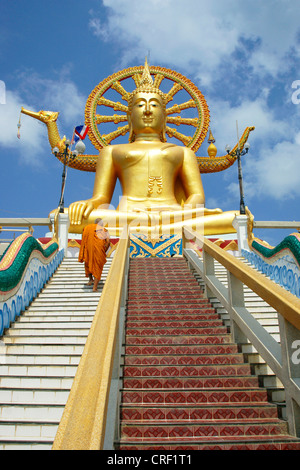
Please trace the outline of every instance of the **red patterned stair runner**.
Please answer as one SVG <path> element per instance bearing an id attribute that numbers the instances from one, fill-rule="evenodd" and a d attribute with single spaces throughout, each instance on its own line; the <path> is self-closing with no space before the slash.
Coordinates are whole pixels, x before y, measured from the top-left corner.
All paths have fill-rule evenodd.
<path id="1" fill-rule="evenodd" d="M 300 449 L 300 440 L 288 435 L 286 422 L 278 418 L 276 406 L 268 402 L 266 390 L 259 387 L 257 377 L 251 375 L 250 366 L 244 362 L 243 356 L 231 341 L 230 335 L 217 314 L 205 297 L 183 258 L 148 258 L 130 260 L 128 301 L 126 324 L 126 337 L 121 414 L 121 440 L 115 447 L 124 450 L 189 450 L 267 449 Z"/>

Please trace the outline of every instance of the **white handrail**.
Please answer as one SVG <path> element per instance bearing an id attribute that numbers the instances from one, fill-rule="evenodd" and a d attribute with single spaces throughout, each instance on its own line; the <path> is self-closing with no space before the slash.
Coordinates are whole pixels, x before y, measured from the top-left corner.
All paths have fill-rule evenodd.
<path id="1" fill-rule="evenodd" d="M 188 261 L 204 280 L 206 287 L 206 293 L 209 298 L 216 296 L 228 312 L 230 317 L 231 333 L 234 340 L 240 343 L 250 341 L 275 374 L 281 381 L 285 389 L 287 413 L 289 425 L 289 433 L 300 437 L 300 359 L 297 358 L 300 353 L 300 300 L 275 283 L 227 252 L 217 246 L 201 235 L 194 232 L 186 226 L 183 230 L 183 239 L 194 240 L 203 249 L 203 260 L 199 258 L 195 251 L 190 249 L 185 249 L 184 254 Z M 277 310 L 279 319 L 280 339 L 280 345 L 250 313 L 245 306 L 243 289 L 244 283 Z M 214 260 L 216 260 L 227 269 L 228 288 L 214 274 Z"/>

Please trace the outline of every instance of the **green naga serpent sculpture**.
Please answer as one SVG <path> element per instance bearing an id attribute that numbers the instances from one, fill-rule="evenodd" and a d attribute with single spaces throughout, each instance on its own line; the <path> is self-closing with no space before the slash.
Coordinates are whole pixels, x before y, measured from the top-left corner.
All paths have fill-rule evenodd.
<path id="1" fill-rule="evenodd" d="M 149 68 L 154 78 L 154 85 L 159 88 L 164 80 L 173 84 L 165 95 L 167 105 L 181 89 L 188 94 L 190 99 L 166 108 L 167 119 L 166 134 L 170 137 L 179 140 L 186 146 L 195 151 L 200 147 L 209 129 L 209 109 L 202 93 L 191 81 L 182 75 L 169 69 L 153 66 Z M 89 128 L 88 136 L 92 144 L 99 150 L 107 145 L 116 138 L 127 133 L 129 129 L 128 123 L 107 134 L 100 133 L 98 128 L 101 124 L 110 123 L 117 124 L 127 121 L 128 106 L 119 102 L 106 98 L 105 93 L 112 90 L 120 94 L 121 98 L 126 101 L 129 94 L 120 82 L 132 79 L 138 86 L 143 70 L 143 66 L 137 66 L 115 73 L 98 84 L 88 98 L 85 110 L 85 123 Z M 211 173 L 223 171 L 231 166 L 237 158 L 236 151 L 238 147 L 242 150 L 249 137 L 250 132 L 254 130 L 254 126 L 246 128 L 238 142 L 227 155 L 216 157 L 217 150 L 214 144 L 214 139 L 210 131 L 209 136 L 208 157 L 196 156 L 200 173 Z M 62 162 L 65 145 L 66 137 L 61 138 L 57 126 L 58 112 L 46 111 L 33 112 L 22 107 L 21 112 L 34 118 L 46 124 L 48 132 L 48 137 L 51 148 L 57 147 L 60 151 L 54 155 Z M 83 171 L 95 172 L 98 155 L 87 155 L 79 154 L 75 156 L 69 151 L 67 166 Z M 194 127 L 195 131 L 192 136 L 181 133 L 175 128 L 168 125 L 183 126 L 185 130 L 187 125 Z M 125 114 L 97 114 L 98 105 Z M 198 114 L 197 118 L 181 117 L 180 112 L 193 108 Z"/>

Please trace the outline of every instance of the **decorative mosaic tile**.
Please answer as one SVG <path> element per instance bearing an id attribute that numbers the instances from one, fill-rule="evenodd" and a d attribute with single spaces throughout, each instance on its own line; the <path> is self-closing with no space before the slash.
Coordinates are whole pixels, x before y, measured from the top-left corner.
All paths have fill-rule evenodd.
<path id="1" fill-rule="evenodd" d="M 251 375 L 250 365 L 246 363 L 214 309 L 205 298 L 196 281 L 188 270 L 184 260 L 180 258 L 161 259 L 150 258 L 130 260 L 129 293 L 127 308 L 121 416 L 122 434 L 120 449 L 165 450 L 230 450 L 245 449 L 249 450 L 300 449 L 300 441 L 287 435 L 286 423 L 278 419 L 277 407 L 269 403 L 266 390 L 258 386 L 258 378 Z"/>

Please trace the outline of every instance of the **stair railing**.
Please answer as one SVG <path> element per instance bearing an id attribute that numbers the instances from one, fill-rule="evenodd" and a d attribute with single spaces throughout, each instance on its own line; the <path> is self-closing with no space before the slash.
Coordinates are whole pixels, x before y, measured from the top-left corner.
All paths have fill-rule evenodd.
<path id="1" fill-rule="evenodd" d="M 184 255 L 190 264 L 203 279 L 205 283 L 206 294 L 208 298 L 217 297 L 230 316 L 230 329 L 234 341 L 241 344 L 250 342 L 283 384 L 285 391 L 287 417 L 290 434 L 300 437 L 300 300 L 292 294 L 266 277 L 216 245 L 200 234 L 193 231 L 189 228 L 183 227 L 183 244 L 187 247 L 190 240 L 202 248 L 203 258 L 199 257 L 195 250 L 189 248 L 184 248 Z M 278 312 L 280 335 L 280 344 L 275 340 L 251 314 L 245 306 L 244 297 L 244 283 Z M 227 270 L 228 288 L 216 277 L 214 270 L 214 260 L 218 261 Z"/>
<path id="2" fill-rule="evenodd" d="M 37 296 L 46 283 L 52 276 L 62 261 L 64 255 L 64 251 L 59 249 L 57 242 L 54 238 L 47 244 L 43 245 L 29 233 L 23 233 L 9 244 L 0 256 L 0 337 L 17 319 Z"/>
<path id="3" fill-rule="evenodd" d="M 52 450 L 92 450 L 113 449 L 113 442 L 119 438 L 118 434 L 119 430 L 118 420 L 119 416 L 119 386 L 121 349 L 123 343 L 125 308 L 127 297 L 127 280 L 129 249 L 129 242 L 128 233 L 125 228 L 120 238 L 94 317 L 84 349 L 56 435 Z"/>

